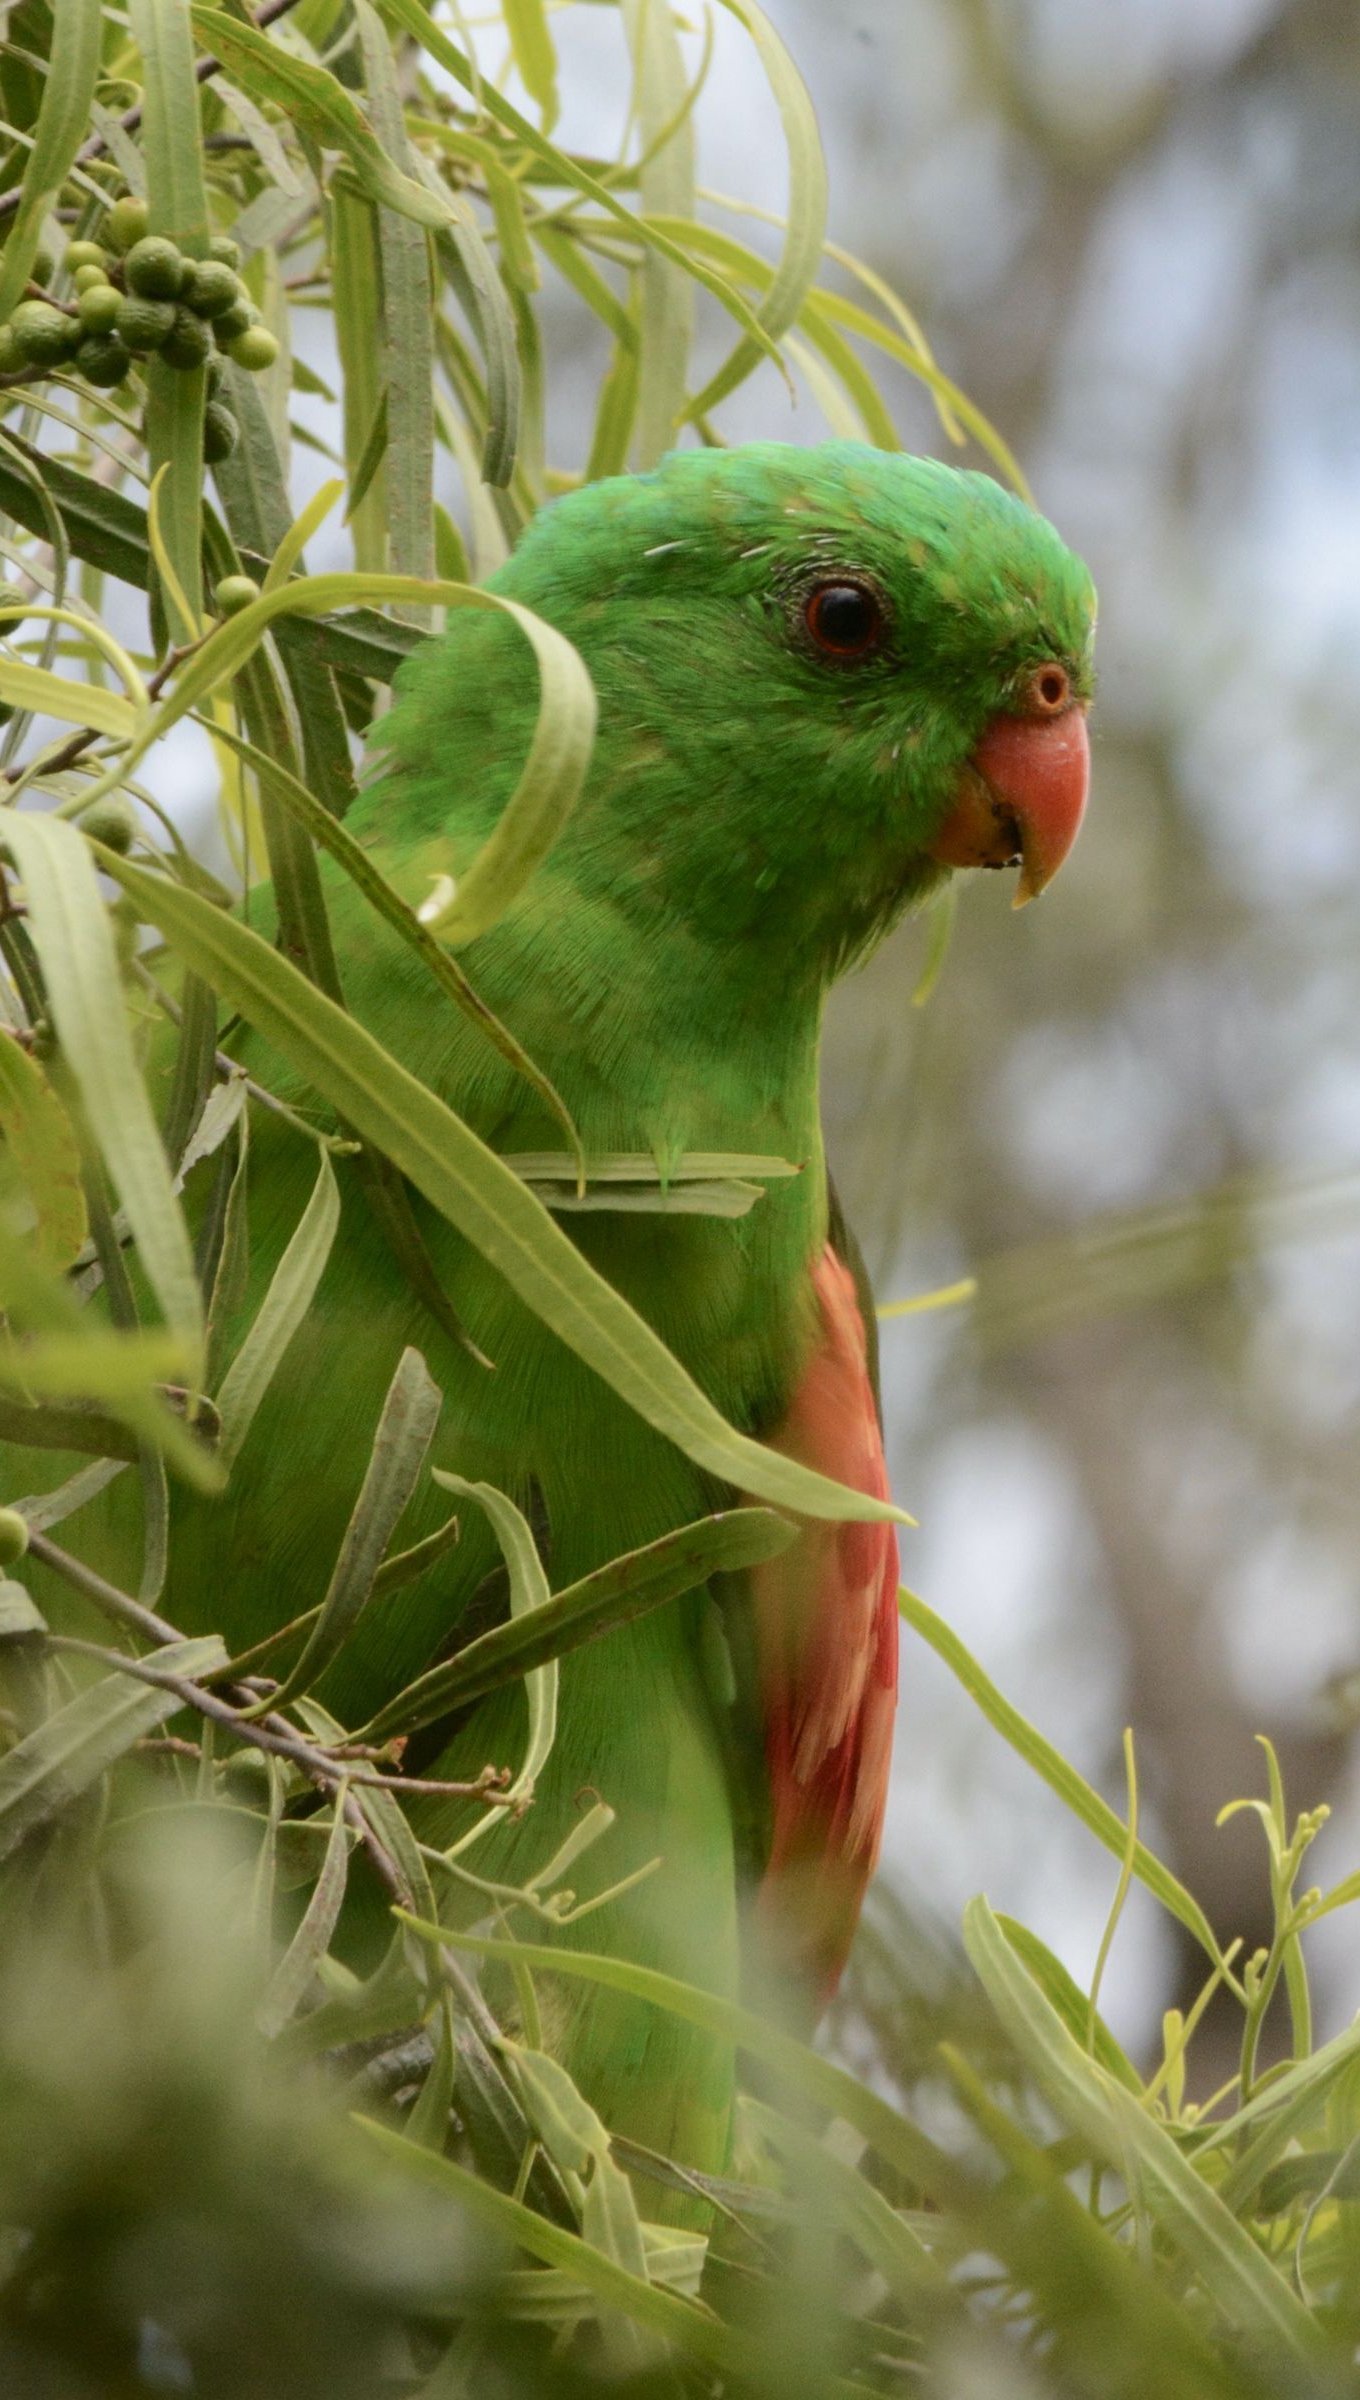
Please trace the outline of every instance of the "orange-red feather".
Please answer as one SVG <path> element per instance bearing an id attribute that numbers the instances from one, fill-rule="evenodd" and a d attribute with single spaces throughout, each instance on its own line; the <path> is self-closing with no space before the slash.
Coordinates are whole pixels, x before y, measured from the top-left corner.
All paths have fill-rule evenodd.
<path id="1" fill-rule="evenodd" d="M 885 1523 L 808 1524 L 790 1550 L 753 1572 L 753 1596 L 771 1810 L 771 1844 L 758 1904 L 778 1957 L 803 1973 L 825 2001 L 839 1979 L 878 1851 L 887 1796 L 898 1666 L 898 1557 L 895 1530 Z M 889 1496 L 880 1425 L 867 1365 L 866 1335 L 853 1276 L 828 1244 L 813 1271 L 822 1332 L 771 1446 L 875 1498 Z"/>

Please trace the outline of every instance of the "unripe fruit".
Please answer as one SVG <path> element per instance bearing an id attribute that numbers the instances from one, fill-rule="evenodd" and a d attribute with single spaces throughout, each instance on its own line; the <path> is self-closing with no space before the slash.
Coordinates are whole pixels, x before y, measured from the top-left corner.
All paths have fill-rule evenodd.
<path id="1" fill-rule="evenodd" d="M 142 354 L 161 349 L 175 324 L 175 303 L 131 295 L 120 299 L 114 329 L 129 352 Z"/>
<path id="2" fill-rule="evenodd" d="M 209 254 L 212 259 L 225 265 L 233 270 L 239 269 L 241 258 L 240 246 L 228 236 L 213 236 L 209 245 Z"/>
<path id="3" fill-rule="evenodd" d="M 103 266 L 86 264 L 75 269 L 73 280 L 75 289 L 78 295 L 95 288 L 112 288 L 106 270 Z"/>
<path id="4" fill-rule="evenodd" d="M 236 417 L 230 408 L 217 401 L 210 401 L 205 409 L 203 438 L 205 462 L 210 465 L 222 463 L 234 453 L 239 441 L 239 428 Z"/>
<path id="5" fill-rule="evenodd" d="M 175 307 L 173 326 L 162 347 L 162 357 L 174 368 L 187 371 L 201 366 L 207 358 L 211 344 L 209 330 L 187 305 L 181 304 Z"/>
<path id="6" fill-rule="evenodd" d="M 0 582 L 0 612 L 13 608 L 17 613 L 0 615 L 0 640 L 12 640 L 20 628 L 29 604 L 28 596 L 23 593 L 18 586 L 7 582 Z"/>
<path id="7" fill-rule="evenodd" d="M 115 332 L 89 334 L 78 346 L 74 361 L 75 369 L 88 383 L 97 388 L 111 388 L 121 382 L 131 366 L 131 354 Z"/>
<path id="8" fill-rule="evenodd" d="M 41 285 L 47 286 L 53 274 L 55 261 L 50 249 L 42 246 L 35 255 L 31 271 L 31 279 Z"/>
<path id="9" fill-rule="evenodd" d="M 0 376 L 20 371 L 24 363 L 17 340 L 10 324 L 6 322 L 0 325 Z"/>
<path id="10" fill-rule="evenodd" d="M 65 359 L 79 337 L 79 323 L 48 302 L 33 300 L 21 302 L 12 315 L 10 324 L 20 355 L 26 362 L 36 365 L 54 365 Z"/>
<path id="11" fill-rule="evenodd" d="M 239 278 L 225 263 L 210 259 L 193 263 L 182 296 L 186 303 L 202 318 L 211 321 L 221 317 L 244 297 Z"/>
<path id="12" fill-rule="evenodd" d="M 80 322 L 87 332 L 106 333 L 112 330 L 122 310 L 127 304 L 111 284 L 101 278 L 81 293 L 77 302 L 77 311 Z"/>
<path id="13" fill-rule="evenodd" d="M 80 815 L 77 821 L 81 830 L 110 850 L 121 856 L 128 851 L 139 832 L 138 818 L 127 799 L 111 795 L 94 803 Z"/>
<path id="14" fill-rule="evenodd" d="M 210 397 L 217 393 L 224 380 L 226 372 L 226 360 L 220 352 L 214 349 L 209 352 L 206 362 L 207 391 Z"/>
<path id="15" fill-rule="evenodd" d="M 219 344 L 226 347 L 235 339 L 258 321 L 257 312 L 248 299 L 244 296 L 214 321 L 213 330 Z"/>
<path id="16" fill-rule="evenodd" d="M 146 202 L 125 194 L 111 208 L 105 222 L 105 237 L 107 246 L 119 255 L 123 255 L 148 234 L 149 215 Z"/>
<path id="17" fill-rule="evenodd" d="M 249 576 L 242 574 L 232 574 L 220 580 L 214 589 L 214 602 L 224 617 L 238 613 L 260 597 L 260 586 Z"/>
<path id="18" fill-rule="evenodd" d="M 29 1529 L 25 1519 L 15 1508 L 0 1506 L 0 1568 L 7 1568 L 17 1563 L 27 1551 L 29 1540 Z"/>
<path id="19" fill-rule="evenodd" d="M 148 236 L 136 242 L 126 255 L 124 270 L 128 289 L 142 297 L 164 301 L 177 299 L 185 280 L 186 262 L 175 244 L 164 237 Z"/>
<path id="20" fill-rule="evenodd" d="M 267 370 L 278 358 L 279 346 L 277 341 L 264 325 L 251 325 L 228 344 L 228 355 L 238 365 L 248 372 L 257 373 Z"/>
<path id="21" fill-rule="evenodd" d="M 98 267 L 102 272 L 107 269 L 108 257 L 102 245 L 93 241 L 82 240 L 69 243 L 65 255 L 65 266 L 74 276 L 84 267 Z"/>

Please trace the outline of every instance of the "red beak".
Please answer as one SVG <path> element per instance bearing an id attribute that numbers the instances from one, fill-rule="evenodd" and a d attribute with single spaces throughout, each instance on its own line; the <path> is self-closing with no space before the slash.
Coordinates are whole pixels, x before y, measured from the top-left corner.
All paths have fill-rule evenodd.
<path id="1" fill-rule="evenodd" d="M 1051 881 L 1074 844 L 1085 810 L 1090 774 L 1089 746 L 1084 709 L 1074 704 L 1055 716 L 1036 717 L 1000 714 L 992 720 L 964 768 L 953 805 L 929 849 L 931 858 L 954 867 L 1019 865 L 1021 870 L 1013 905 L 1022 907 Z"/>

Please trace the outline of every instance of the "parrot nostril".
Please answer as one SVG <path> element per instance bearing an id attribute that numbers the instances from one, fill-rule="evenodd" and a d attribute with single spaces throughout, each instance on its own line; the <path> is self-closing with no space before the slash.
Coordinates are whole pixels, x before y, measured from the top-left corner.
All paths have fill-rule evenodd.
<path id="1" fill-rule="evenodd" d="M 1057 714 L 1070 703 L 1072 696 L 1070 680 L 1065 670 L 1055 663 L 1040 669 L 1033 678 L 1030 687 L 1032 700 L 1037 710 L 1046 715 Z"/>

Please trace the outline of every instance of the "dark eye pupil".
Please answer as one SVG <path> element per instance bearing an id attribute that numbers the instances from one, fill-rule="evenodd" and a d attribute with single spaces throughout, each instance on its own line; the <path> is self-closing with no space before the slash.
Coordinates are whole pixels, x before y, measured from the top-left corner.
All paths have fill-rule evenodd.
<path id="1" fill-rule="evenodd" d="M 809 630 L 821 648 L 842 655 L 854 655 L 872 647 L 880 629 L 880 610 L 874 594 L 858 584 L 845 583 L 822 586 L 812 596 L 807 612 Z"/>

